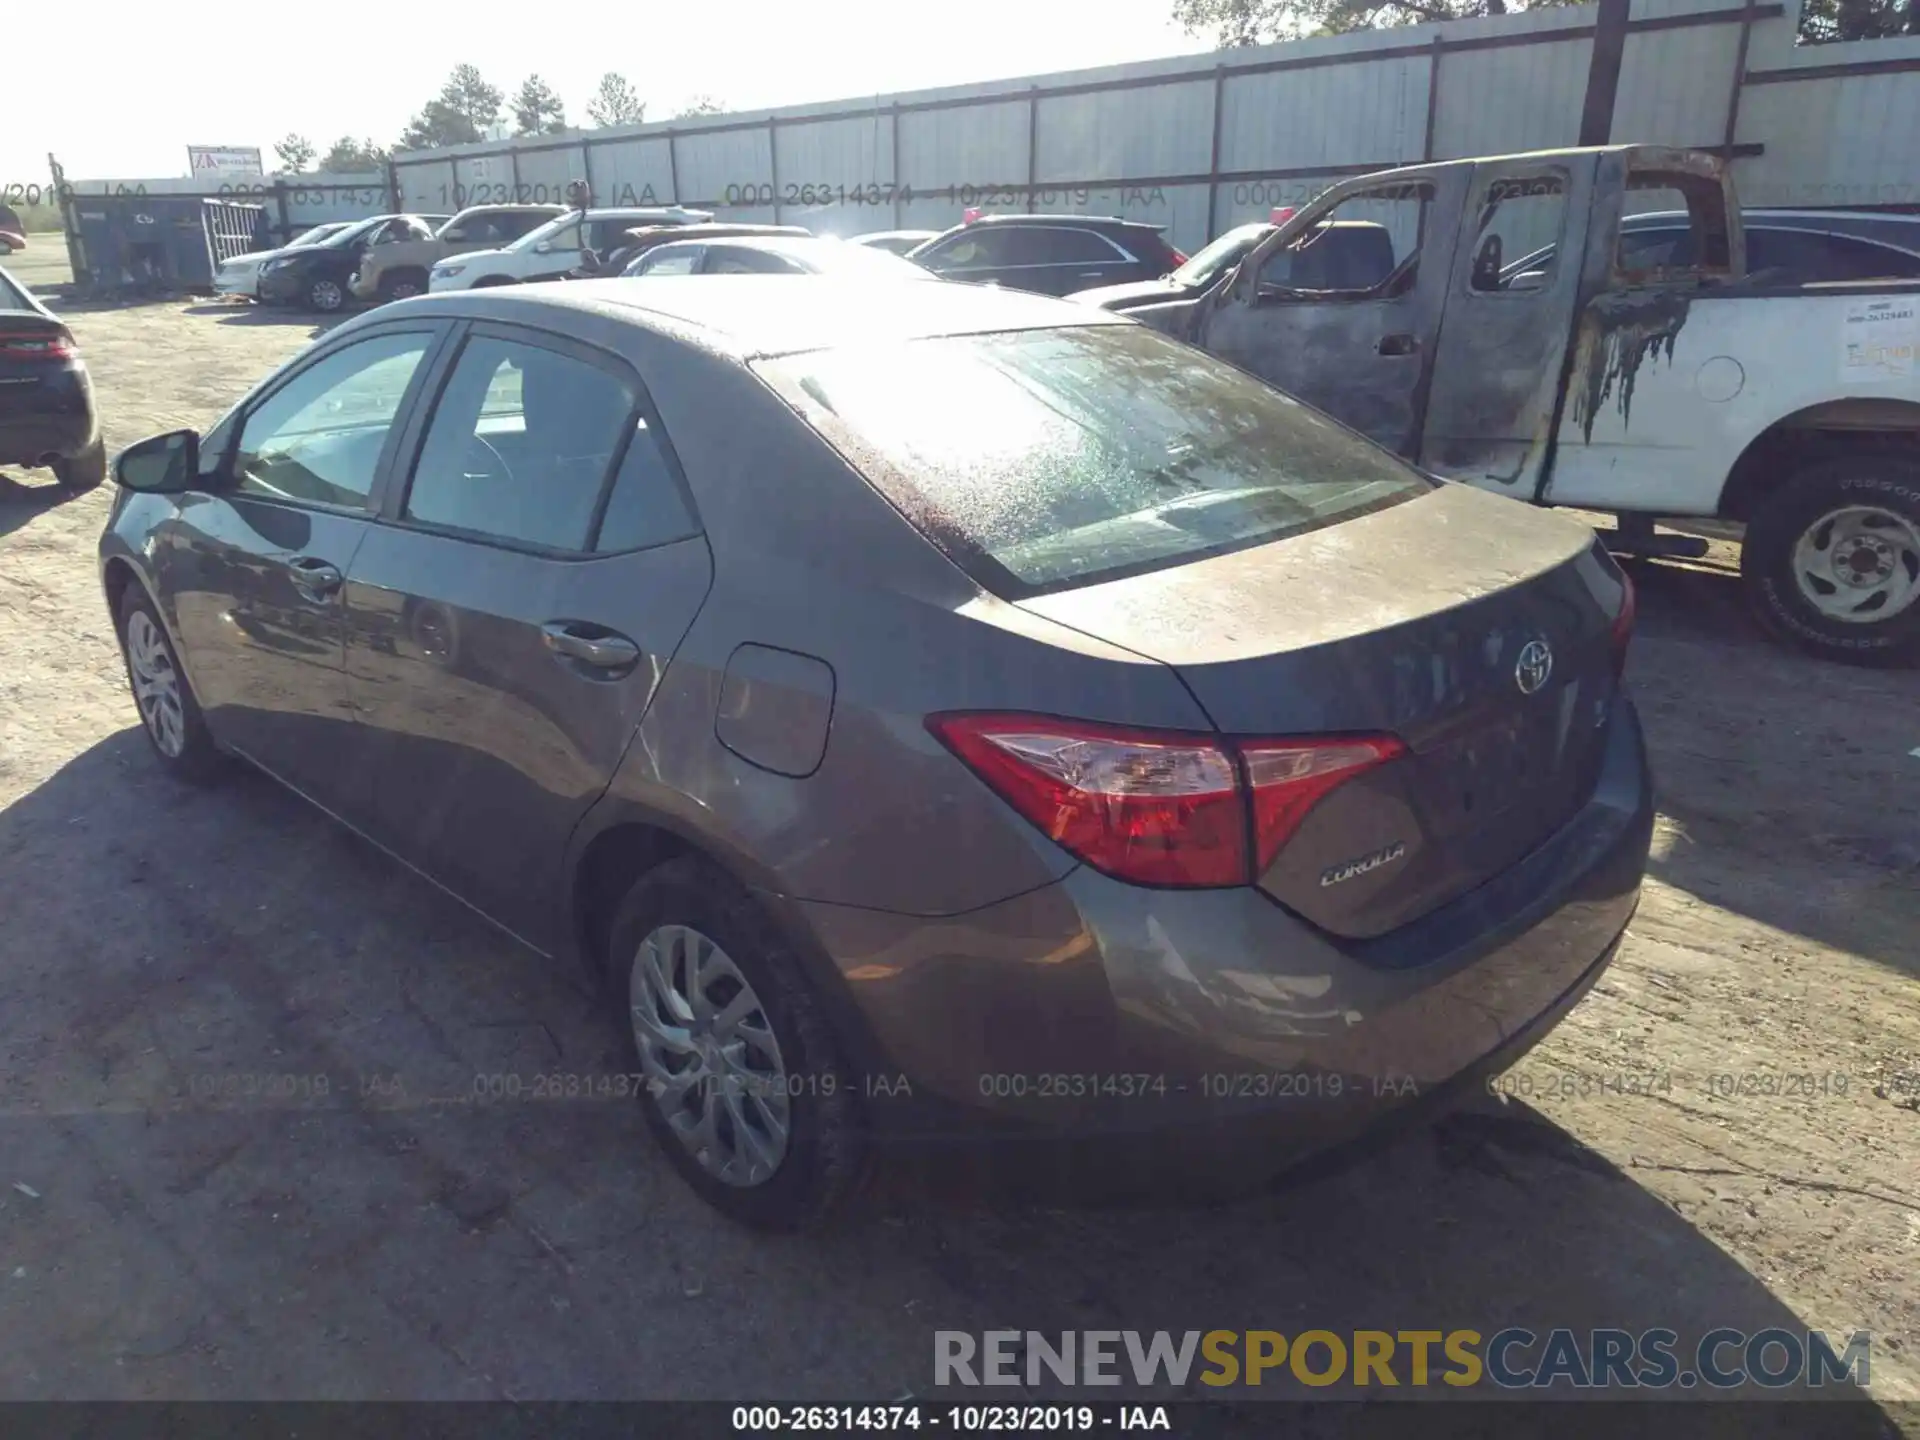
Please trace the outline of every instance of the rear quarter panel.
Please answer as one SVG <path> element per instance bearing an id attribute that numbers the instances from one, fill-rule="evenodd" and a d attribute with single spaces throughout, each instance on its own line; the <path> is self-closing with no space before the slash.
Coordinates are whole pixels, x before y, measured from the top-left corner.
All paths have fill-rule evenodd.
<path id="1" fill-rule="evenodd" d="M 1049 883 L 1075 868 L 1073 859 L 1020 819 L 924 729 L 925 715 L 946 709 L 1017 709 L 1172 728 L 1209 729 L 1207 718 L 1168 668 L 986 596 L 762 383 L 738 363 L 665 344 L 640 364 L 689 480 L 714 557 L 714 586 L 666 675 L 609 794 L 608 807 L 657 814 L 701 843 L 746 882 L 791 898 L 926 915 L 962 913 Z M 818 767 L 805 777 L 776 773 L 731 751 L 715 736 L 726 672 L 741 645 L 763 646 L 819 660 L 832 671 L 831 717 Z M 813 711 L 818 698 L 757 686 L 737 703 Z M 728 723 L 752 730 L 751 716 L 736 715 Z"/>
<path id="2" fill-rule="evenodd" d="M 1865 284 L 1754 292 L 1735 286 L 1694 296 L 1668 292 L 1624 292 L 1602 296 L 1585 315 L 1575 355 L 1546 499 L 1549 503 L 1660 514 L 1714 516 L 1729 473 L 1746 447 L 1770 425 L 1812 406 L 1843 399 L 1883 398 L 1920 403 L 1920 375 L 1911 353 L 1920 333 L 1920 284 L 1892 287 Z M 1876 363 L 1861 350 L 1861 333 L 1869 328 L 1906 344 L 1904 362 Z M 1870 322 L 1885 301 L 1904 316 Z"/>

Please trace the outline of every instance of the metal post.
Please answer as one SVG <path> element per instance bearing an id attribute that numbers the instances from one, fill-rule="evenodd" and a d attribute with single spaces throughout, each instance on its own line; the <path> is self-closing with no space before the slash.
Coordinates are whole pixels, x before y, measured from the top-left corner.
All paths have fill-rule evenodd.
<path id="1" fill-rule="evenodd" d="M 773 196 L 773 224 L 780 224 L 780 190 L 777 131 L 777 117 L 770 115 L 767 122 L 767 128 L 769 143 L 769 166 Z"/>
<path id="2" fill-rule="evenodd" d="M 669 181 L 672 194 L 671 203 L 677 204 L 681 203 L 681 194 L 678 179 L 677 166 L 676 131 L 671 128 L 667 131 L 667 138 L 669 169 Z"/>
<path id="3" fill-rule="evenodd" d="M 510 145 L 508 151 L 512 181 L 512 198 L 515 203 L 523 203 L 521 194 L 517 147 Z"/>
<path id="4" fill-rule="evenodd" d="M 1036 200 L 1039 86 L 1035 85 L 1030 88 L 1028 101 L 1029 136 L 1026 181 L 1027 209 L 1030 214 L 1036 210 Z"/>
<path id="5" fill-rule="evenodd" d="M 274 188 L 280 233 L 284 242 L 293 238 L 293 233 L 291 228 L 285 184 L 283 179 L 277 177 L 274 182 Z"/>
<path id="6" fill-rule="evenodd" d="M 87 284 L 91 278 L 87 268 L 84 244 L 74 219 L 70 196 L 63 169 L 53 154 L 49 151 L 48 160 L 56 199 L 61 215 L 63 236 L 68 254 L 71 280 L 76 285 Z"/>
<path id="7" fill-rule="evenodd" d="M 900 116 L 899 103 L 896 99 L 891 105 L 891 138 L 892 168 L 894 188 L 893 197 L 893 229 L 903 228 L 903 217 L 901 189 Z"/>
<path id="8" fill-rule="evenodd" d="M 1581 119 L 1578 143 L 1583 146 L 1605 145 L 1610 139 L 1620 72 L 1630 16 L 1631 0 L 1599 0 L 1588 78 Z"/>
<path id="9" fill-rule="evenodd" d="M 1429 82 L 1422 153 L 1423 163 L 1434 160 L 1435 135 L 1441 62 L 1444 45 L 1442 37 L 1436 35 L 1431 43 L 1428 78 Z"/>
<path id="10" fill-rule="evenodd" d="M 1209 166 L 1208 199 L 1205 242 L 1210 243 L 1217 233 L 1217 210 L 1223 117 L 1223 106 L 1226 69 L 1224 65 L 1216 65 L 1214 72 L 1212 131 Z"/>
<path id="11" fill-rule="evenodd" d="M 1742 11 L 1741 25 L 1727 108 L 1723 140 L 1730 167 L 1733 148 L 1737 142 L 1738 120 L 1754 18 L 1755 0 L 1745 0 Z"/>
<path id="12" fill-rule="evenodd" d="M 390 205 L 390 209 L 394 214 L 401 211 L 404 200 L 398 176 L 396 162 L 389 156 L 386 166 Z M 457 203 L 458 198 L 456 186 L 454 211 L 464 208 Z"/>
<path id="13" fill-rule="evenodd" d="M 593 180 L 591 154 L 592 147 L 590 142 L 583 137 L 581 145 L 583 168 L 583 179 L 588 189 L 590 200 L 593 192 Z"/>

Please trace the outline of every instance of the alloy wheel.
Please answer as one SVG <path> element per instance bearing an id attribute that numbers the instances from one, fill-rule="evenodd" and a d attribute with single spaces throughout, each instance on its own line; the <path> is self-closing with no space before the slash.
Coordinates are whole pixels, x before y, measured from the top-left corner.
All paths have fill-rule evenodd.
<path id="1" fill-rule="evenodd" d="M 143 610 L 133 610 L 126 628 L 127 655 L 133 690 L 142 719 L 157 748 L 170 759 L 178 759 L 186 747 L 186 727 L 180 679 L 166 640 L 150 617 Z"/>
<path id="2" fill-rule="evenodd" d="M 643 938 L 632 962 L 628 992 L 634 1037 L 651 1097 L 678 1141 L 705 1171 L 730 1186 L 752 1187 L 770 1180 L 785 1157 L 791 1137 L 791 1089 L 783 1055 L 761 1000 L 730 956 L 711 938 L 688 926 L 663 924 Z"/>

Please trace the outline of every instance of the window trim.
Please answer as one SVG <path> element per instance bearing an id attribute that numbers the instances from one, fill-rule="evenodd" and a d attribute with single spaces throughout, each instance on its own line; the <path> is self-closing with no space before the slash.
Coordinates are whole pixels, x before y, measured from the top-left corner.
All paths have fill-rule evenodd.
<path id="1" fill-rule="evenodd" d="M 386 526 L 551 560 L 586 562 L 633 554 L 705 535 L 705 527 L 678 457 L 642 377 L 632 364 L 615 352 L 565 335 L 528 325 L 490 321 L 461 321 L 454 327 L 432 381 L 431 393 L 416 397 L 412 416 L 402 437 L 402 453 L 394 455 L 378 507 L 369 518 Z M 556 548 L 514 538 L 421 520 L 404 513 L 416 468 L 433 421 L 466 346 L 474 339 L 490 339 L 544 349 L 595 367 L 619 380 L 630 398 L 621 436 L 602 476 L 582 549 Z M 655 440 L 693 528 L 686 537 L 612 551 L 595 550 L 613 490 L 642 419 Z"/>
<path id="2" fill-rule="evenodd" d="M 1269 305 L 1372 304 L 1398 304 L 1417 292 L 1421 246 L 1415 243 L 1378 283 L 1368 288 L 1315 291 L 1294 291 L 1278 286 L 1273 293 L 1263 293 L 1261 271 L 1284 247 L 1275 245 L 1247 277 L 1249 304 L 1255 308 Z M 1391 200 L 1410 200 L 1430 208 L 1422 213 L 1422 230 L 1442 200 L 1441 186 L 1431 178 L 1385 182 L 1347 192 L 1313 218 L 1313 226 L 1334 224 L 1340 208 L 1351 202 L 1384 192 L 1393 192 Z M 1256 250 L 1273 243 L 1274 235 L 1262 240 Z M 1411 274 L 1413 284 L 1403 282 Z"/>
<path id="3" fill-rule="evenodd" d="M 324 344 L 300 356 L 267 379 L 211 429 L 232 418 L 236 424 L 214 471 L 201 473 L 220 482 L 218 487 L 198 491 L 231 499 L 242 498 L 283 508 L 368 519 L 375 518 L 400 446 L 411 426 L 423 391 L 439 364 L 452 326 L 442 319 L 384 324 L 354 331 L 336 342 Z M 233 464 L 247 425 L 259 408 L 318 365 L 361 342 L 401 334 L 425 334 L 429 339 L 403 396 L 376 463 L 372 484 L 359 506 L 346 506 L 320 501 L 243 490 Z"/>
<path id="4" fill-rule="evenodd" d="M 1559 289 L 1565 271 L 1560 262 L 1569 240 L 1567 219 L 1573 203 L 1574 178 L 1564 165 L 1546 164 L 1534 169 L 1506 173 L 1492 178 L 1495 185 L 1552 178 L 1558 182 L 1561 213 L 1559 232 L 1547 246 L 1534 246 L 1517 259 L 1514 264 L 1530 258 L 1544 248 L 1550 251 L 1546 284 L 1526 290 L 1514 290 L 1504 287 L 1486 290 L 1474 286 L 1472 246 L 1456 262 L 1455 297 L 1482 300 L 1526 301 L 1529 297 L 1549 296 Z M 1473 213 L 1469 204 L 1463 212 L 1463 226 Z M 1500 273 L 1504 275 L 1509 267 L 1503 266 Z"/>

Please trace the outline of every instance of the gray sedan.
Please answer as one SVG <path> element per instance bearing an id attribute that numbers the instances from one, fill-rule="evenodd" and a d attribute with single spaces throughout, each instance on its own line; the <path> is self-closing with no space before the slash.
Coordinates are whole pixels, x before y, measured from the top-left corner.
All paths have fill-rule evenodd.
<path id="1" fill-rule="evenodd" d="M 207 431 L 159 435 L 122 453 L 100 569 L 138 711 L 162 769 L 198 783 L 240 758 L 281 780 L 547 956 L 579 956 L 602 984 L 631 1058 L 594 1093 L 632 1094 L 669 1159 L 707 1201 L 748 1224 L 789 1228 L 821 1220 L 855 1193 L 872 1154 L 932 1138 L 1145 1173 L 1205 1165 L 1251 1183 L 1444 1095 L 1528 1048 L 1595 983 L 1636 907 L 1653 813 L 1639 725 L 1620 681 L 1632 590 L 1587 529 L 1559 516 L 1434 481 L 1238 370 L 1107 312 L 1010 291 L 753 277 L 590 282 L 405 300 L 332 330 Z"/>

